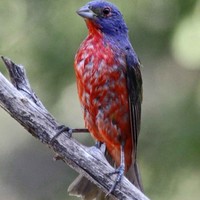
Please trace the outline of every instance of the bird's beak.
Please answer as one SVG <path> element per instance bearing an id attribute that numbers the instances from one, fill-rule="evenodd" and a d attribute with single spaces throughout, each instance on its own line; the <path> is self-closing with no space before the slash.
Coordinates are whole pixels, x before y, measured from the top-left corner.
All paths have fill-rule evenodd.
<path id="1" fill-rule="evenodd" d="M 88 19 L 92 19 L 97 15 L 88 7 L 90 6 L 86 5 L 82 7 L 78 10 L 77 9 L 77 14 L 84 18 Z"/>

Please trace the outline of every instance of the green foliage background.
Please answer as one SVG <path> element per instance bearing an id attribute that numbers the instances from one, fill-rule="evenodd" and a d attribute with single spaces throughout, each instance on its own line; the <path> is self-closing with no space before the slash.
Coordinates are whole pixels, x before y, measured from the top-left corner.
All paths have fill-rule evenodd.
<path id="1" fill-rule="evenodd" d="M 166 1 L 154 0 L 112 0 L 122 12 L 130 30 L 130 39 L 143 65 L 142 71 L 144 82 L 144 97 L 142 119 L 142 128 L 139 143 L 139 161 L 146 194 L 152 199 L 158 200 L 162 199 L 181 200 L 199 199 L 200 193 L 199 187 L 200 183 L 200 121 L 200 24 L 200 0 L 170 0 Z M 50 111 L 62 124 L 66 124 L 72 127 L 83 127 L 83 122 L 76 91 L 75 78 L 73 68 L 73 61 L 75 53 L 81 42 L 86 37 L 87 31 L 84 21 L 74 12 L 87 1 L 68 0 L 0 0 L 0 54 L 11 58 L 17 63 L 23 64 L 26 68 L 32 87 Z M 77 199 L 68 196 L 66 189 L 69 184 L 77 174 L 61 162 L 52 162 L 52 152 L 33 138 L 16 122 L 0 108 L 0 199 L 19 200 L 38 200 L 47 199 L 51 200 Z M 77 137 L 81 142 L 90 145 L 94 144 L 89 135 L 78 135 Z M 0 71 L 8 76 L 4 66 L 0 63 Z"/>

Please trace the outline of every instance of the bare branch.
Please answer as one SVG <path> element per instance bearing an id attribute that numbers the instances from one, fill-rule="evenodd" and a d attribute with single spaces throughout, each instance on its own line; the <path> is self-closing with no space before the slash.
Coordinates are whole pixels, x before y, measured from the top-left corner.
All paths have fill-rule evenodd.
<path id="1" fill-rule="evenodd" d="M 0 73 L 0 106 L 16 120 L 29 132 L 43 143 L 48 144 L 63 160 L 65 162 L 76 171 L 86 177 L 99 187 L 103 191 L 106 193 L 113 184 L 114 177 L 109 177 L 107 174 L 114 169 L 108 164 L 100 150 L 94 147 L 90 148 L 83 146 L 74 139 L 68 137 L 68 133 L 60 135 L 52 145 L 49 144 L 51 139 L 56 134 L 59 124 L 46 109 L 31 88 L 24 69 L 22 65 L 17 65 L 9 59 L 2 57 L 3 60 L 9 72 L 11 83 Z M 113 198 L 118 199 L 148 200 L 149 199 L 134 186 L 124 177 L 121 182 L 114 191 L 112 195 Z M 71 129 L 75 132 L 79 131 L 79 129 Z M 82 131 L 88 131 L 86 129 Z"/>

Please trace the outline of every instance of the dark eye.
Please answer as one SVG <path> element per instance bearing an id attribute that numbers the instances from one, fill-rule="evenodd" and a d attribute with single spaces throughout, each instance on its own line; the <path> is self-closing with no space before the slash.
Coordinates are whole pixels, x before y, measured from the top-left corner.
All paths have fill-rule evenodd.
<path id="1" fill-rule="evenodd" d="M 103 9 L 103 14 L 106 16 L 110 14 L 111 10 L 109 7 L 107 7 Z"/>

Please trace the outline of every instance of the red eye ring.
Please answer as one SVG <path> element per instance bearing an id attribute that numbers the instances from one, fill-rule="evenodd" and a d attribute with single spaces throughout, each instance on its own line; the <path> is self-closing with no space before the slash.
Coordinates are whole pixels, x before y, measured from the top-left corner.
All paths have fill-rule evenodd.
<path id="1" fill-rule="evenodd" d="M 103 12 L 104 15 L 107 16 L 110 14 L 111 10 L 111 8 L 109 7 L 105 7 L 102 12 Z"/>

